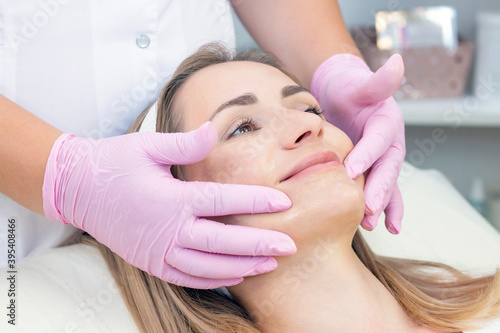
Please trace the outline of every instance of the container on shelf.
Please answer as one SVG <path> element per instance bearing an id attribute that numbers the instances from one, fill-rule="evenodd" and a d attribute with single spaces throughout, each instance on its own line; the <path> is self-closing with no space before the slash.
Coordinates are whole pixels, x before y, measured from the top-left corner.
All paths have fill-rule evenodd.
<path id="1" fill-rule="evenodd" d="M 442 47 L 410 48 L 399 50 L 380 50 L 376 44 L 376 36 L 375 27 L 356 28 L 352 29 L 352 36 L 371 70 L 375 71 L 383 65 L 393 53 L 401 53 L 405 66 L 405 76 L 402 85 L 394 95 L 395 99 L 413 99 L 455 97 L 463 95 L 471 66 L 474 52 L 474 43 L 467 41 L 461 41 L 454 52 Z"/>
<path id="2" fill-rule="evenodd" d="M 477 30 L 477 34 L 476 38 L 477 42 L 477 52 L 474 79 L 474 89 L 477 90 L 486 82 L 490 81 L 497 83 L 496 89 L 491 93 L 495 96 L 500 96 L 500 88 L 497 86 L 500 81 L 500 12 L 478 12 L 476 16 Z"/>
<path id="3" fill-rule="evenodd" d="M 487 197 L 488 217 L 489 222 L 500 231 L 500 183 L 495 186 L 491 187 L 488 191 Z"/>
<path id="4" fill-rule="evenodd" d="M 470 191 L 470 192 L 467 198 L 469 202 L 481 215 L 486 216 L 487 212 L 486 201 L 486 195 L 485 188 L 483 180 L 479 177 L 474 177 Z"/>

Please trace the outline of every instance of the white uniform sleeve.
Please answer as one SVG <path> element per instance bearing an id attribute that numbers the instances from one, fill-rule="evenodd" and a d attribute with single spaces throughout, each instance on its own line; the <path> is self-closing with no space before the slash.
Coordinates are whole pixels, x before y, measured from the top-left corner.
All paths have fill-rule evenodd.
<path id="1" fill-rule="evenodd" d="M 64 132 L 70 132 L 82 137 L 101 138 L 123 134 L 138 114 L 156 98 L 161 88 L 182 60 L 206 42 L 221 41 L 231 48 L 235 48 L 234 31 L 228 0 L 103 1 L 99 0 L 78 1 L 60 0 L 7 0 L 0 3 L 0 93 Z M 18 260 L 37 247 L 54 247 L 69 239 L 76 232 L 69 226 L 65 226 L 28 211 L 0 193 L 0 248 L 5 249 L 7 219 L 13 217 L 18 220 L 17 237 Z M 6 264 L 6 251 L 0 250 L 0 268 Z"/>

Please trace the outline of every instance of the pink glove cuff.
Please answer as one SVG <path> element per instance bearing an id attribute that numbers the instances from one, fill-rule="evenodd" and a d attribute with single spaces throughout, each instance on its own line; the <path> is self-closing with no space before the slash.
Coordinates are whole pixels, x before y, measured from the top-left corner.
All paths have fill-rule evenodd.
<path id="1" fill-rule="evenodd" d="M 47 162 L 42 190 L 43 206 L 44 213 L 46 217 L 52 220 L 58 221 L 64 224 L 69 224 L 64 219 L 57 207 L 56 203 L 58 201 L 56 188 L 59 187 L 60 179 L 58 170 L 61 158 L 64 158 L 64 155 L 60 153 L 62 149 L 64 142 L 76 137 L 74 134 L 68 133 L 62 133 L 56 140 L 52 148 Z"/>
<path id="2" fill-rule="evenodd" d="M 332 56 L 323 62 L 316 70 L 313 76 L 311 84 L 311 90 L 312 94 L 316 97 L 321 104 L 323 100 L 322 96 L 324 92 L 328 91 L 328 83 L 331 78 L 329 71 L 333 68 L 347 68 L 351 69 L 357 67 L 357 68 L 371 72 L 370 68 L 368 66 L 363 59 L 358 56 L 352 54 L 346 53 L 338 54 Z"/>

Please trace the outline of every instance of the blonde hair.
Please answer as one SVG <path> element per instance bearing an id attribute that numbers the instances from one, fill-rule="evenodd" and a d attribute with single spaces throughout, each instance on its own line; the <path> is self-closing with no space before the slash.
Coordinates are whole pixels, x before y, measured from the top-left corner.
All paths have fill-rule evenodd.
<path id="1" fill-rule="evenodd" d="M 358 231 L 353 239 L 352 247 L 362 262 L 392 294 L 414 321 L 430 328 L 447 332 L 477 329 L 483 321 L 500 316 L 500 270 L 492 275 L 481 277 L 472 277 L 447 265 L 423 261 L 399 259 L 379 256 L 372 252 Z M 127 263 L 117 255 L 88 236 L 84 236 L 83 242 L 98 247 L 104 258 L 139 329 L 143 332 L 168 332 L 175 333 L 198 332 L 259 332 L 259 329 L 242 307 L 234 301 L 213 291 L 184 288 L 170 284 L 150 275 Z M 234 55 L 218 44 L 208 44 L 183 62 L 163 90 L 158 101 L 157 132 L 180 132 L 182 125 L 181 110 L 175 110 L 173 102 L 178 90 L 194 72 L 211 65 L 232 61 L 252 61 L 266 64 L 277 68 L 295 80 L 272 56 L 256 51 L 251 51 Z M 128 132 L 138 132 L 148 108 L 133 123 Z M 174 176 L 182 179 L 182 171 L 175 166 L 171 169 Z"/>

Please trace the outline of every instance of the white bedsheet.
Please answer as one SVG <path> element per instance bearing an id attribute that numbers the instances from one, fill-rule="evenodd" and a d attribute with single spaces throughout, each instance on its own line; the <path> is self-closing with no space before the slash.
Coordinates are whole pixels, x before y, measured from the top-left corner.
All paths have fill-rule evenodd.
<path id="1" fill-rule="evenodd" d="M 36 251 L 18 265 L 16 292 L 16 326 L 8 325 L 5 306 L 9 301 L 7 295 L 8 285 L 6 269 L 0 272 L 0 303 L 3 309 L 0 318 L 0 332 L 117 332 L 124 333 L 138 331 L 131 318 L 111 276 L 97 249 L 79 244 L 61 248 Z M 478 214 L 468 204 L 439 172 L 416 170 L 409 175 L 403 174 L 399 181 L 405 205 L 405 216 L 401 234 L 397 236 L 392 235 L 384 228 L 382 216 L 378 227 L 372 232 L 362 232 L 371 246 L 377 253 L 399 257 L 425 259 L 443 262 L 480 274 L 491 271 L 500 266 L 500 235 Z M 474 333 L 500 333 L 500 321 L 495 321 L 488 328 Z"/>
<path id="2" fill-rule="evenodd" d="M 479 274 L 491 271 L 500 266 L 500 235 L 496 229 L 479 214 L 451 184 L 442 173 L 435 170 L 423 170 L 412 168 L 413 172 L 402 173 L 398 181 L 404 201 L 405 211 L 401 233 L 395 237 L 384 228 L 384 215 L 380 218 L 378 227 L 372 232 L 362 230 L 363 235 L 373 250 L 378 254 L 397 257 L 430 260 L 446 263 L 455 267 Z M 406 163 L 404 169 L 409 170 L 410 166 Z"/>

